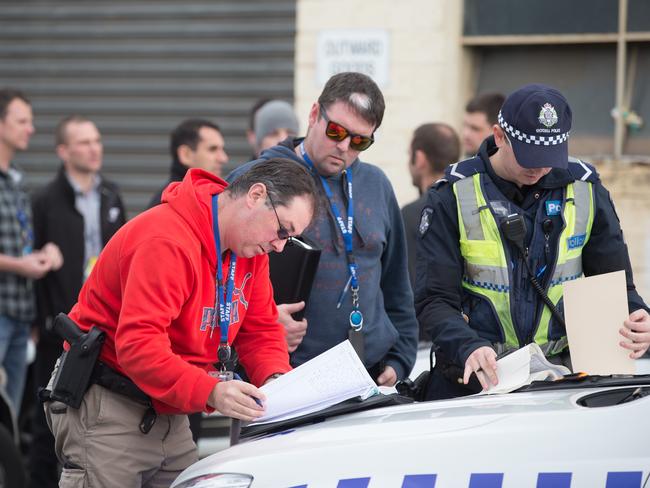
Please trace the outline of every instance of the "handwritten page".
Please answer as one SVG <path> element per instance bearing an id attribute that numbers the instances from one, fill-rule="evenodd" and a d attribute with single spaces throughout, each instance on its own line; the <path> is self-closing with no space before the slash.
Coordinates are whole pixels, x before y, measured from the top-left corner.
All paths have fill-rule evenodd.
<path id="1" fill-rule="evenodd" d="M 563 284 L 564 308 L 568 339 L 571 355 L 573 370 L 577 372 L 585 372 L 593 375 L 634 374 L 636 370 L 634 359 L 629 358 L 629 351 L 620 346 L 619 342 L 627 340 L 618 333 L 629 314 L 627 300 L 625 276 L 624 270 L 575 280 Z"/>
<path id="2" fill-rule="evenodd" d="M 265 415 L 254 422 L 258 424 L 278 421 L 292 418 L 323 409 L 340 402 L 357 396 L 366 397 L 380 392 L 348 340 L 346 340 L 275 380 L 261 387 L 267 398 L 265 403 L 266 411 Z"/>

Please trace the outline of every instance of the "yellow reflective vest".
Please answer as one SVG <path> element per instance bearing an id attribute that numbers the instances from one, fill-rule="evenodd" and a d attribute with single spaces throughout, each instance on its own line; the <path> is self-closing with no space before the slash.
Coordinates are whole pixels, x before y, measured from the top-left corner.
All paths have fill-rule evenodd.
<path id="1" fill-rule="evenodd" d="M 494 308 L 505 338 L 505 344 L 494 345 L 506 349 L 521 347 L 515 331 L 511 314 L 511 293 L 510 272 L 501 232 L 483 192 L 481 184 L 482 172 L 455 181 L 453 188 L 457 203 L 460 240 L 460 250 L 465 262 L 462 286 L 469 291 L 488 300 Z M 593 183 L 577 180 L 565 186 L 562 215 L 565 225 L 560 236 L 552 276 L 546 292 L 556 306 L 562 297 L 562 283 L 582 277 L 582 250 L 589 239 L 594 217 Z M 545 304 L 535 328 L 534 341 L 550 356 L 560 353 L 567 345 L 566 336 L 552 342 L 549 338 L 549 326 L 552 315 L 550 310 Z"/>

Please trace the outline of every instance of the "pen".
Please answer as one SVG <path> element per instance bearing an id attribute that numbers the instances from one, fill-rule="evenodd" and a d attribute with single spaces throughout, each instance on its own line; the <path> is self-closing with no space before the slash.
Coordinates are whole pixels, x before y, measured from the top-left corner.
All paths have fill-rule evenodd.
<path id="1" fill-rule="evenodd" d="M 251 396 L 258 406 L 263 407 L 263 403 L 262 402 L 259 398 L 252 396 Z M 239 374 L 238 374 L 235 372 L 233 372 L 233 379 L 236 380 L 243 381 Z"/>
<path id="2" fill-rule="evenodd" d="M 350 275 L 339 297 L 336 308 L 338 309 L 341 307 L 343 299 L 349 288 L 351 283 L 352 275 Z"/>

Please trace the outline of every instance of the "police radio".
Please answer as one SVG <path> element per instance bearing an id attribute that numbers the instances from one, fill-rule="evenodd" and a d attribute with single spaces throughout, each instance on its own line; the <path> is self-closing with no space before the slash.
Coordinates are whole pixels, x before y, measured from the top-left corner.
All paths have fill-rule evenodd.
<path id="1" fill-rule="evenodd" d="M 524 242 L 526 234 L 526 223 L 523 215 L 519 214 L 510 214 L 501 222 L 500 227 L 504 236 L 516 246 L 520 253 L 529 274 L 531 283 L 544 302 L 560 325 L 564 328 L 566 327 L 563 317 L 555 305 L 550 299 L 533 272 L 527 259 L 527 254 L 524 248 Z M 552 221 L 550 221 L 550 226 L 545 221 L 543 226 L 552 228 Z"/>

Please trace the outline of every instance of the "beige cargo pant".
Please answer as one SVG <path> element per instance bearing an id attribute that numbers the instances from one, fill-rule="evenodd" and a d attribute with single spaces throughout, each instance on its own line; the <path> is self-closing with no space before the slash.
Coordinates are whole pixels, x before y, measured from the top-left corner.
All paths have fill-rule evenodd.
<path id="1" fill-rule="evenodd" d="M 187 415 L 159 415 L 149 434 L 141 433 L 139 426 L 146 409 L 142 404 L 97 385 L 92 385 L 85 395 L 80 408 L 75 409 L 60 402 L 48 402 L 44 404 L 46 419 L 55 439 L 55 449 L 58 459 L 64 467 L 59 483 L 59 488 L 114 487 L 126 488 L 147 487 L 169 487 L 182 470 L 198 460 L 197 448 L 192 439 Z"/>

